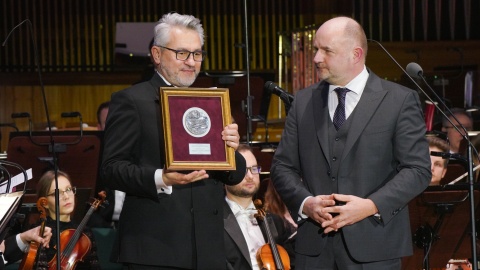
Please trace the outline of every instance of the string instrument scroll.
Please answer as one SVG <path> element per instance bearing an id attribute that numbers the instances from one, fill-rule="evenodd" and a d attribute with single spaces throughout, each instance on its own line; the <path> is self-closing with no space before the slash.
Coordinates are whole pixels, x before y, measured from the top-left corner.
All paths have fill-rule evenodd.
<path id="1" fill-rule="evenodd" d="M 91 247 L 91 241 L 88 236 L 83 233 L 83 229 L 84 229 L 89 219 L 93 213 L 105 200 L 106 195 L 105 191 L 101 191 L 99 194 L 100 199 L 95 199 L 85 216 L 79 225 L 76 229 L 68 229 L 61 232 L 60 236 L 61 254 L 60 264 L 60 269 L 65 270 L 74 270 L 78 262 L 78 261 L 82 261 L 85 256 L 89 251 Z M 57 270 L 57 259 L 55 255 L 48 264 L 49 270 Z"/>
<path id="2" fill-rule="evenodd" d="M 271 270 L 290 270 L 290 260 L 287 251 L 281 246 L 276 243 L 271 232 L 267 219 L 267 215 L 266 211 L 262 207 L 262 201 L 257 198 L 254 202 L 255 207 L 257 208 L 258 212 L 255 217 L 263 220 L 262 224 L 267 235 L 268 243 L 262 246 L 257 252 L 257 259 L 260 269 Z"/>
<path id="3" fill-rule="evenodd" d="M 41 249 L 42 245 L 34 241 L 31 241 L 29 247 L 28 252 L 24 256 L 19 266 L 19 270 L 30 270 L 34 267 L 39 249 Z M 45 206 L 47 203 L 47 197 L 40 197 L 37 201 L 37 209 L 40 214 L 40 220 L 42 220 L 39 232 L 39 236 L 43 238 L 44 236 L 46 216 L 46 211 Z"/>

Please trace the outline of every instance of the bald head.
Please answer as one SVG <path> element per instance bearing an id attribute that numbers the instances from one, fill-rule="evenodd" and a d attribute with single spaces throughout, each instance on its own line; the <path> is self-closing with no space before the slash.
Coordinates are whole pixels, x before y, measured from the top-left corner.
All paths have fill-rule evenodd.
<path id="1" fill-rule="evenodd" d="M 351 18 L 347 17 L 337 17 L 324 22 L 317 31 L 314 42 L 314 46 L 317 50 L 314 59 L 320 78 L 334 85 L 345 85 L 362 71 L 364 67 L 368 47 L 365 33 L 360 24 Z"/>
<path id="2" fill-rule="evenodd" d="M 348 45 L 352 47 L 359 47 L 363 49 L 363 59 L 365 59 L 367 52 L 368 47 L 366 35 L 362 27 L 358 22 L 351 18 L 347 17 L 336 17 L 329 20 L 322 24 L 319 30 L 323 28 L 331 34 L 335 36 L 345 44 L 343 45 Z"/>

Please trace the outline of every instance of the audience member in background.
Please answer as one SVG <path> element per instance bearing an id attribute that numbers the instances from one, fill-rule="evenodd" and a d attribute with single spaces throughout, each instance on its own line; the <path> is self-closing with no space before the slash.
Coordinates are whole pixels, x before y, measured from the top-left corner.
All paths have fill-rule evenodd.
<path id="1" fill-rule="evenodd" d="M 105 128 L 106 121 L 109 109 L 109 105 L 110 103 L 111 102 L 107 101 L 100 104 L 97 110 L 97 129 L 103 131 Z"/>
<path id="2" fill-rule="evenodd" d="M 29 251 L 30 242 L 34 241 L 40 244 L 44 247 L 48 247 L 50 239 L 52 236 L 52 232 L 50 227 L 45 227 L 43 234 L 43 239 L 40 235 L 40 226 L 36 227 L 26 231 L 6 238 L 0 245 L 0 269 L 4 269 L 3 268 L 5 264 L 10 264 L 16 262 L 20 260 L 24 257 L 25 253 Z"/>
<path id="3" fill-rule="evenodd" d="M 267 183 L 267 187 L 264 198 L 265 204 L 265 208 L 270 212 L 274 214 L 278 215 L 282 217 L 286 223 L 286 225 L 292 233 L 296 233 L 297 224 L 293 220 L 286 206 L 282 200 L 280 196 L 276 191 L 274 187 L 273 182 L 269 179 L 263 180 Z"/>
<path id="4" fill-rule="evenodd" d="M 226 269 L 232 270 L 233 269 L 241 270 L 246 269 L 259 269 L 259 263 L 257 260 L 257 253 L 260 248 L 266 244 L 268 240 L 262 224 L 263 220 L 254 216 L 258 213 L 253 201 L 253 198 L 260 188 L 260 178 L 259 174 L 261 169 L 250 147 L 242 144 L 236 150 L 245 158 L 247 167 L 246 174 L 242 182 L 233 186 L 225 186 L 226 194 L 224 208 L 224 238 L 227 257 L 227 265 Z M 280 216 L 274 215 L 267 215 L 268 224 L 277 244 L 282 245 L 289 235 L 285 229 L 285 225 Z"/>
<path id="5" fill-rule="evenodd" d="M 431 161 L 431 168 L 432 176 L 430 185 L 432 186 L 436 185 L 440 185 L 441 181 L 445 175 L 447 171 L 447 167 L 449 159 L 444 159 L 440 156 L 436 156 L 430 155 Z M 449 153 L 450 148 L 447 142 L 439 137 L 433 136 L 427 136 L 427 140 L 429 143 L 429 151 L 442 152 Z"/>
<path id="6" fill-rule="evenodd" d="M 462 127 L 463 126 L 468 131 L 473 130 L 473 120 L 469 113 L 464 110 L 465 109 L 459 108 L 452 108 L 451 110 L 452 114 L 448 114 L 449 119 L 452 123 L 450 123 L 445 117 L 442 121 L 442 127 L 441 131 L 447 134 L 448 139 L 450 144 L 450 152 L 453 153 L 465 154 L 466 149 L 461 149 L 463 145 L 462 142 L 464 134 L 465 136 L 465 132 Z M 451 124 L 453 123 L 460 131 L 461 133 L 458 132 L 456 128 Z M 458 123 L 454 118 L 454 116 L 457 120 L 458 118 Z"/>
<path id="7" fill-rule="evenodd" d="M 55 176 L 54 171 L 47 171 L 40 179 L 37 186 L 37 194 L 38 198 L 43 197 L 47 197 L 47 205 L 45 206 L 47 213 L 46 226 L 52 228 L 52 236 L 49 243 L 49 248 L 40 251 L 37 267 L 45 267 L 46 263 L 56 259 L 56 219 L 55 190 Z M 69 176 L 64 172 L 58 170 L 58 185 L 60 202 L 59 217 L 61 243 L 65 248 L 70 241 L 62 242 L 62 233 L 70 229 L 76 230 L 79 225 L 72 221 L 71 216 L 75 209 L 75 198 L 76 188 L 72 184 Z M 83 269 L 99 269 L 96 245 L 92 232 L 85 226 L 81 238 L 91 242 L 89 251 L 83 248 L 77 249 L 86 252 L 82 262 L 79 262 L 75 268 L 76 270 Z M 78 255 L 82 254 L 82 251 L 78 251 Z"/>

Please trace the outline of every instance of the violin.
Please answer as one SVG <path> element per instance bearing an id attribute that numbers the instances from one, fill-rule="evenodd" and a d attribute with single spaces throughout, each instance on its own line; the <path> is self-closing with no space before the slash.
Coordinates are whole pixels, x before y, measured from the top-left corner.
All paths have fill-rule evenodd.
<path id="1" fill-rule="evenodd" d="M 60 237 L 61 254 L 60 257 L 60 269 L 65 270 L 74 270 L 78 261 L 82 261 L 86 254 L 90 251 L 91 245 L 91 241 L 87 235 L 82 232 L 92 214 L 105 200 L 106 195 L 105 191 L 101 191 L 99 194 L 100 199 L 95 199 L 84 218 L 76 229 L 68 229 L 61 232 Z M 56 254 L 48 264 L 48 270 L 57 270 L 57 256 Z"/>
<path id="2" fill-rule="evenodd" d="M 286 250 L 280 245 L 276 244 L 267 221 L 267 212 L 263 209 L 261 200 L 257 199 L 254 202 L 255 207 L 257 208 L 258 212 L 255 217 L 263 220 L 262 225 L 267 235 L 268 243 L 259 248 L 256 255 L 257 259 L 260 269 L 273 270 L 290 270 L 290 259 Z"/>
<path id="3" fill-rule="evenodd" d="M 43 246 L 41 244 L 34 241 L 31 241 L 29 246 L 28 251 L 24 256 L 20 264 L 19 269 L 20 270 L 32 270 L 36 261 L 38 250 Z M 38 210 L 40 214 L 40 218 L 42 221 L 40 227 L 39 236 L 43 238 L 45 236 L 43 236 L 45 228 L 46 214 L 45 206 L 47 203 L 47 198 L 45 197 L 40 197 L 37 201 L 37 210 Z"/>

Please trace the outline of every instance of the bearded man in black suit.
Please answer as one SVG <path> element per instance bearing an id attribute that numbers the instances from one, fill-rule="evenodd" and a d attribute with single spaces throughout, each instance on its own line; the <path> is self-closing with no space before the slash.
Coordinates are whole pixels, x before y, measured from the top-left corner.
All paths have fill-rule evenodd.
<path id="1" fill-rule="evenodd" d="M 166 86 L 187 87 L 193 83 L 198 75 L 205 54 L 202 48 L 204 41 L 204 32 L 199 20 L 193 16 L 170 13 L 163 16 L 155 27 L 154 43 L 151 49 L 152 59 L 155 63 L 156 71 L 152 78 L 148 81 L 140 83 L 112 95 L 106 126 L 102 167 L 103 178 L 110 189 L 124 191 L 126 195 L 118 226 L 118 238 L 114 246 L 114 256 L 117 262 L 127 264 L 129 269 L 225 269 L 225 254 L 223 236 L 223 203 L 224 197 L 223 184 L 232 185 L 242 181 L 245 171 L 245 161 L 240 154 L 235 153 L 236 171 L 229 172 L 199 170 L 184 174 L 165 170 L 163 131 L 161 110 L 159 99 L 159 89 Z M 225 141 L 227 146 L 236 149 L 239 143 L 238 125 L 229 123 L 218 137 Z"/>

